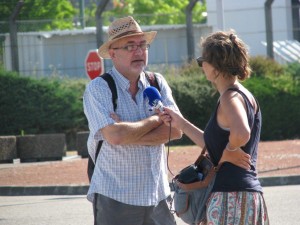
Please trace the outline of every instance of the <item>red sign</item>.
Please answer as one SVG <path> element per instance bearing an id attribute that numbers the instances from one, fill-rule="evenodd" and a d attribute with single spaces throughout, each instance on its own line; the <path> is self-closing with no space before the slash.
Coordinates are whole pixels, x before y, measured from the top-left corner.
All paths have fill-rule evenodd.
<path id="1" fill-rule="evenodd" d="M 92 50 L 88 52 L 88 53 L 85 60 L 85 67 L 86 73 L 91 80 L 92 80 L 100 75 L 104 74 L 103 58 L 101 58 L 98 54 L 97 50 Z"/>

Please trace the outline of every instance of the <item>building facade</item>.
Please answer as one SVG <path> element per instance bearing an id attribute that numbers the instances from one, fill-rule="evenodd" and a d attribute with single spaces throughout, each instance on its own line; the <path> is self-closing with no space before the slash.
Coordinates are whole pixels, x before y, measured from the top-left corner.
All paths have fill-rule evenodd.
<path id="1" fill-rule="evenodd" d="M 207 25 L 212 27 L 214 31 L 221 29 L 227 30 L 232 29 L 242 38 L 249 47 L 251 56 L 262 55 L 267 56 L 266 41 L 265 0 L 210 0 L 205 3 L 207 3 Z M 285 57 L 289 57 L 286 61 L 300 61 L 300 47 L 299 43 L 300 39 L 300 0 L 274 0 L 271 6 L 272 14 L 272 23 L 274 47 L 275 59 L 281 62 L 285 61 Z M 218 17 L 221 13 L 223 18 L 221 28 L 218 22 Z M 294 48 L 291 52 L 290 48 Z"/>

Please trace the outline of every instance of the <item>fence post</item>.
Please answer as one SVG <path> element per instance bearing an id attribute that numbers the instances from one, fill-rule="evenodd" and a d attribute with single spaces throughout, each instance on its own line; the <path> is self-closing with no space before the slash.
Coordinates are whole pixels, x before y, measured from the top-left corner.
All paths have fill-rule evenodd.
<path id="1" fill-rule="evenodd" d="M 266 0 L 265 5 L 265 16 L 266 30 L 266 34 L 267 52 L 267 56 L 272 59 L 274 59 L 273 46 L 273 38 L 272 21 L 272 11 L 271 6 L 274 0 Z"/>
<path id="2" fill-rule="evenodd" d="M 103 28 L 102 17 L 102 13 L 104 12 L 107 5 L 109 1 L 110 0 L 102 0 L 104 1 L 100 1 L 99 6 L 98 4 L 95 17 L 96 19 L 96 32 L 97 46 L 95 47 L 99 48 L 99 46 L 103 44 Z"/>
<path id="3" fill-rule="evenodd" d="M 23 1 L 19 1 L 14 9 L 14 10 L 9 19 L 10 37 L 11 47 L 11 51 L 12 69 L 14 71 L 19 72 L 19 64 L 18 47 L 17 30 L 16 19 L 19 14 L 22 7 L 24 3 Z"/>
<path id="4" fill-rule="evenodd" d="M 186 23 L 187 29 L 186 27 L 187 37 L 187 42 L 188 58 L 188 62 L 191 62 L 193 59 L 195 54 L 194 53 L 194 36 L 192 18 L 192 11 L 194 7 L 198 1 L 199 0 L 190 0 L 189 3 L 186 8 Z"/>

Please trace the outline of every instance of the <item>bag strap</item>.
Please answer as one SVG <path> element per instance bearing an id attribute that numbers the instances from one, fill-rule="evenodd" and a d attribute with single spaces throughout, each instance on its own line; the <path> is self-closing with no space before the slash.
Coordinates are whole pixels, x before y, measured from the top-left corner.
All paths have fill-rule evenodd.
<path id="1" fill-rule="evenodd" d="M 112 99 L 113 107 L 114 111 L 116 111 L 117 105 L 117 101 L 118 97 L 117 92 L 116 85 L 113 78 L 112 77 L 109 73 L 105 73 L 99 77 L 103 78 L 106 82 L 107 82 L 112 94 Z M 97 160 L 101 147 L 103 143 L 103 140 L 100 140 L 98 143 L 96 150 L 95 158 L 95 162 Z"/>
<path id="2" fill-rule="evenodd" d="M 103 79 L 107 82 L 110 89 L 112 93 L 112 100 L 114 111 L 116 111 L 117 106 L 117 102 L 118 96 L 115 82 L 111 75 L 109 73 L 105 73 L 99 77 L 103 78 Z M 151 86 L 156 87 L 160 92 L 160 86 L 159 88 L 158 82 L 156 76 L 154 72 L 144 71 L 146 77 Z"/>
<path id="3" fill-rule="evenodd" d="M 206 156 L 205 155 L 205 153 L 207 150 L 206 146 L 204 146 L 200 154 L 196 160 L 194 164 L 196 165 L 201 161 L 202 157 Z M 222 164 L 223 163 L 218 163 L 218 165 L 214 167 L 216 172 L 218 171 Z"/>
<path id="4" fill-rule="evenodd" d="M 159 93 L 161 91 L 160 88 L 160 86 L 158 84 L 157 78 L 154 72 L 144 71 L 145 75 L 151 86 L 152 86 L 158 89 Z"/>
<path id="5" fill-rule="evenodd" d="M 199 162 L 202 157 L 203 156 L 204 156 L 207 149 L 206 146 L 204 146 L 200 154 L 196 160 L 194 164 L 195 164 L 195 165 L 199 163 Z"/>
<path id="6" fill-rule="evenodd" d="M 113 78 L 112 77 L 109 73 L 105 73 L 99 77 L 103 78 L 106 82 L 107 82 L 112 94 L 112 100 L 114 111 L 116 111 L 117 105 L 117 101 L 118 97 L 117 92 L 116 85 Z"/>

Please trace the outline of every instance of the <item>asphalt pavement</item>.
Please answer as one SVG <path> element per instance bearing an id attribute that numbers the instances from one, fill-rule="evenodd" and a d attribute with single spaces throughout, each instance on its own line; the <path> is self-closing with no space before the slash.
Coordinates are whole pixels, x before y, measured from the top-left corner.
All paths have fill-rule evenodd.
<path id="1" fill-rule="evenodd" d="M 42 195 L 38 196 L 0 196 L 0 225 L 93 225 L 92 210 L 91 202 L 88 202 L 85 195 Z M 300 185 L 289 185 L 285 186 L 280 186 L 264 187 L 264 195 L 268 209 L 271 225 L 294 225 L 299 224 L 300 218 Z M 177 225 L 187 225 L 177 218 Z"/>

